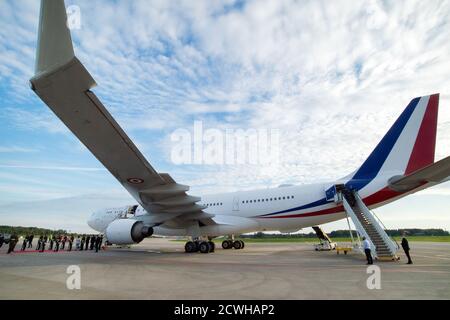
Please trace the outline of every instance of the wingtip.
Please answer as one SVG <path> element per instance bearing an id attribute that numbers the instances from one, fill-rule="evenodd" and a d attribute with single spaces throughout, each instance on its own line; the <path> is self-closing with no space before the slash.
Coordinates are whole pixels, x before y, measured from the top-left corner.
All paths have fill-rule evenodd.
<path id="1" fill-rule="evenodd" d="M 67 15 L 64 0 L 41 0 L 40 16 L 35 71 L 36 75 L 53 70 L 69 62 L 75 57 L 72 42 L 70 31 L 67 25 Z"/>

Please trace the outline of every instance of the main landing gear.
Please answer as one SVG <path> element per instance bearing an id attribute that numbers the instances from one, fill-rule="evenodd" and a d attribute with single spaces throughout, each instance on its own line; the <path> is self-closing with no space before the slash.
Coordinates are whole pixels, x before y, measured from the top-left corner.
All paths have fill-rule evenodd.
<path id="1" fill-rule="evenodd" d="M 222 248 L 226 250 L 228 249 L 232 249 L 233 248 L 237 250 L 242 249 L 245 247 L 245 243 L 241 240 L 224 240 L 222 243 Z"/>
<path id="2" fill-rule="evenodd" d="M 215 250 L 215 246 L 214 242 L 210 241 L 188 241 L 185 245 L 185 252 L 188 253 L 196 253 L 194 252 L 207 253 L 214 252 Z"/>

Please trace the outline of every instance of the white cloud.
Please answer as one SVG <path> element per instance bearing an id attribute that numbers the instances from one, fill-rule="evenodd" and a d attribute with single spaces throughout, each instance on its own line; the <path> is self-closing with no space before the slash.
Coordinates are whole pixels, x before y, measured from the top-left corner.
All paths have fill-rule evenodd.
<path id="1" fill-rule="evenodd" d="M 0 168 L 9 169 L 22 169 L 41 170 L 62 171 L 106 171 L 106 169 L 105 168 L 95 167 L 80 167 L 58 166 L 47 166 L 25 165 L 4 165 L 0 164 Z"/>
<path id="2" fill-rule="evenodd" d="M 35 149 L 21 147 L 17 146 L 0 146 L 0 153 L 33 153 L 39 151 Z"/>

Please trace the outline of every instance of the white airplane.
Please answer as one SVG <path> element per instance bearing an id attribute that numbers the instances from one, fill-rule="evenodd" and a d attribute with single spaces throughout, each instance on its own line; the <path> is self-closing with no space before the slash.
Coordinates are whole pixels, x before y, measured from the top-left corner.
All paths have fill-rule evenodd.
<path id="1" fill-rule="evenodd" d="M 341 179 L 326 183 L 211 195 L 199 197 L 186 194 L 190 187 L 177 183 L 168 173 L 159 173 L 152 167 L 92 91 L 95 81 L 74 54 L 70 32 L 66 25 L 67 16 L 63 0 L 42 0 L 35 76 L 30 81 L 33 90 L 136 200 L 137 204 L 121 208 L 98 211 L 91 216 L 88 222 L 89 226 L 105 235 L 111 244 L 134 244 L 153 234 L 167 236 L 189 236 L 193 239 L 185 244 L 186 252 L 199 252 L 205 253 L 214 251 L 213 238 L 220 236 L 232 236 L 232 240 L 224 240 L 222 247 L 240 249 L 245 245 L 242 241 L 234 240 L 234 235 L 259 231 L 293 231 L 346 218 L 356 206 L 354 196 L 369 208 L 375 208 L 391 202 L 417 191 L 450 180 L 450 157 L 434 162 L 439 95 L 424 96 L 413 99 L 363 164 L 356 171 Z M 362 233 L 377 241 L 372 229 L 364 229 Z M 344 200 L 339 198 L 340 193 L 346 195 Z"/>

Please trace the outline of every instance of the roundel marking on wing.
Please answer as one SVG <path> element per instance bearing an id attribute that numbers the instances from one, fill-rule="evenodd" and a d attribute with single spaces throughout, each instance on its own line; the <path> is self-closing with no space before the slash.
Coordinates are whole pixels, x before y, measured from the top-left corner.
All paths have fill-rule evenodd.
<path id="1" fill-rule="evenodd" d="M 128 182 L 132 184 L 140 184 L 144 183 L 144 180 L 139 178 L 131 178 L 127 179 Z"/>

